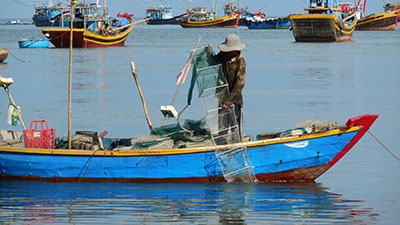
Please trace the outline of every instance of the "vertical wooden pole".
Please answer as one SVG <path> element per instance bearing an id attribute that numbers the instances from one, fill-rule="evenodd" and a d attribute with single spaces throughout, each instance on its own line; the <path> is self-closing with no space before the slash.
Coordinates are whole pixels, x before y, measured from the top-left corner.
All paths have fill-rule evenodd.
<path id="1" fill-rule="evenodd" d="M 72 93 L 72 58 L 73 38 L 73 23 L 74 13 L 74 9 L 76 2 L 76 0 L 72 0 L 71 2 L 70 19 L 70 40 L 69 59 L 69 74 L 68 93 L 68 148 L 69 150 L 72 148 L 72 144 L 71 125 L 71 119 Z"/>
<path id="2" fill-rule="evenodd" d="M 146 102 L 145 101 L 143 93 L 138 79 L 135 66 L 133 61 L 131 61 L 131 71 L 136 83 L 142 102 L 143 107 L 145 112 L 145 116 L 149 127 L 150 131 L 152 131 L 152 124 L 149 115 Z"/>

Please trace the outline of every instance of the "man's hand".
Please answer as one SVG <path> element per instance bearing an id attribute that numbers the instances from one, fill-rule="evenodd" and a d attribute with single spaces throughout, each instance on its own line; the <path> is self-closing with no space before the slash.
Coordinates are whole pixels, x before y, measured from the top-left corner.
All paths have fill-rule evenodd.
<path id="1" fill-rule="evenodd" d="M 221 103 L 221 107 L 225 109 L 228 109 L 229 107 L 229 106 L 223 103 L 222 105 Z"/>
<path id="2" fill-rule="evenodd" d="M 211 50 L 212 46 L 211 44 L 208 44 L 207 48 L 206 46 L 207 52 L 210 56 L 212 54 Z"/>

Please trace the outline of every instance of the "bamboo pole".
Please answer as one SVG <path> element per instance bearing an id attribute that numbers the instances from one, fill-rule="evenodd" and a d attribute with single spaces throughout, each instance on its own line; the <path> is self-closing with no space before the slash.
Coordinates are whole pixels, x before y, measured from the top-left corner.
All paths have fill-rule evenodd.
<path id="1" fill-rule="evenodd" d="M 26 127 L 24 122 L 22 118 L 22 116 L 13 99 L 9 91 L 8 87 L 4 87 L 4 89 L 6 92 L 11 102 L 16 110 L 18 116 L 20 120 L 24 130 L 26 130 Z"/>
<path id="2" fill-rule="evenodd" d="M 69 150 L 72 148 L 72 144 L 71 125 L 71 117 L 72 95 L 71 90 L 72 92 L 72 58 L 73 38 L 73 24 L 74 12 L 74 8 L 76 4 L 76 0 L 72 0 L 71 3 L 70 18 L 70 40 L 69 59 L 69 73 L 68 92 L 68 148 Z"/>
<path id="3" fill-rule="evenodd" d="M 138 79 L 134 62 L 132 60 L 131 63 L 131 71 L 136 83 L 141 99 L 145 114 L 146 119 L 149 127 L 150 131 L 152 131 L 152 124 L 149 115 L 146 102 L 144 98 L 144 96 Z"/>
<path id="4" fill-rule="evenodd" d="M 201 39 L 201 37 L 199 37 L 194 48 L 191 53 L 188 60 L 191 61 L 192 57 L 193 57 L 194 53 L 198 46 Z M 173 105 L 175 100 L 176 100 L 177 95 L 183 82 L 181 82 L 180 84 L 179 82 L 177 89 L 170 105 L 172 106 Z M 168 115 L 165 115 L 165 116 L 162 126 L 164 126 L 165 125 L 168 118 Z M 187 73 L 187 69 L 188 70 L 190 69 L 188 68 L 183 72 Z"/>

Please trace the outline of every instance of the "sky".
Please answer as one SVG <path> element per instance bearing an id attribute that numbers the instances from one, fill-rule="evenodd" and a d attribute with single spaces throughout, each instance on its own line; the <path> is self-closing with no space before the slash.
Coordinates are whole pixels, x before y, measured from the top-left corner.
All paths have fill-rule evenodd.
<path id="1" fill-rule="evenodd" d="M 151 0 L 108 0 L 107 5 L 110 11 L 110 15 L 113 16 L 120 12 L 123 13 L 127 12 L 132 13 L 137 17 L 144 17 L 145 13 L 146 5 L 159 5 L 160 1 L 164 5 L 168 5 L 173 7 L 175 16 L 176 15 L 183 13 L 186 7 L 193 7 L 204 6 L 211 10 L 212 0 Z M 243 0 L 239 1 L 241 7 L 247 7 L 251 12 L 255 12 L 260 10 L 264 11 L 267 15 L 274 16 L 284 16 L 291 14 L 302 13 L 306 5 L 306 0 Z M 33 3 L 41 4 L 47 2 L 46 0 L 0 0 L 0 18 L 2 19 L 31 18 L 34 12 Z M 367 2 L 366 15 L 383 12 L 383 6 L 387 3 L 397 2 L 397 0 L 375 0 Z M 217 14 L 221 16 L 223 15 L 222 5 L 232 2 L 237 4 L 238 0 L 219 0 L 217 8 L 218 8 Z M 353 2 L 356 0 L 342 0 L 342 2 Z M 59 2 L 59 0 L 53 0 L 53 4 Z M 96 0 L 86 0 L 86 2 L 93 2 Z M 79 0 L 77 2 L 83 2 L 85 1 Z"/>

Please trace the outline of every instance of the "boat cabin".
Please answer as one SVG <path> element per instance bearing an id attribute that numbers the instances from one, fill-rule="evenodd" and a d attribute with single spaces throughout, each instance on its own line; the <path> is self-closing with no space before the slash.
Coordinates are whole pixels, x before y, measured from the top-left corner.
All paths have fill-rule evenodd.
<path id="1" fill-rule="evenodd" d="M 215 11 L 209 12 L 207 12 L 205 7 L 196 7 L 194 8 L 190 8 L 186 9 L 186 12 L 189 18 L 189 20 L 194 21 L 207 21 L 212 20 L 216 18 L 216 13 Z"/>
<path id="2" fill-rule="evenodd" d="M 168 6 L 161 6 L 159 7 L 151 6 L 146 9 L 146 18 L 150 18 L 152 20 L 165 19 L 169 19 L 173 18 L 173 16 L 172 7 Z"/>
<path id="3" fill-rule="evenodd" d="M 342 10 L 337 6 L 339 5 L 337 1 L 338 0 L 308 0 L 308 8 L 304 9 L 310 14 L 334 14 L 334 12 Z"/>

